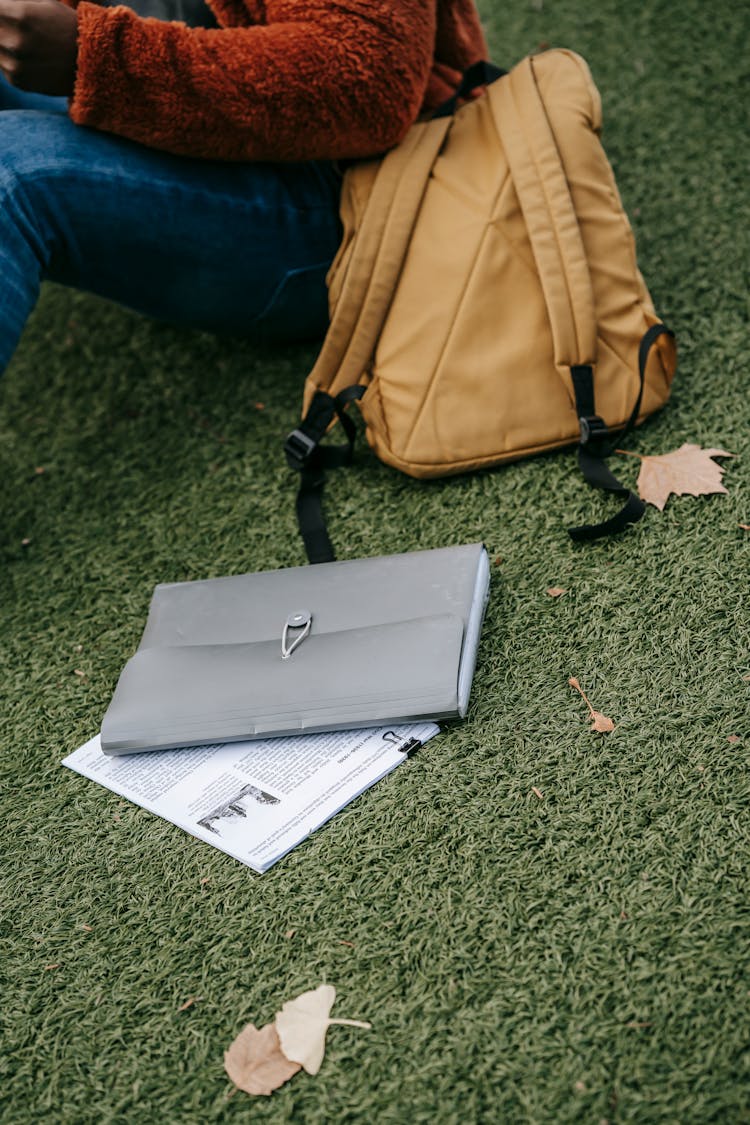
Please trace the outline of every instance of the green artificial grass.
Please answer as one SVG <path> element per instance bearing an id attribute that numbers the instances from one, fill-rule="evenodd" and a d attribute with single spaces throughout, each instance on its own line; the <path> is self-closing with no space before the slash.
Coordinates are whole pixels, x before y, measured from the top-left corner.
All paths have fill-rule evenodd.
<path id="1" fill-rule="evenodd" d="M 0 390 L 0 692 L 2 696 L 2 905 L 0 1119 L 6 1125 L 31 1122 L 439 1122 L 750 1122 L 748 839 L 750 713 L 748 585 L 750 502 L 750 366 L 747 359 L 750 202 L 747 195 L 748 7 L 737 3 L 485 0 L 483 8 L 496 62 L 510 64 L 542 43 L 570 46 L 588 58 L 604 100 L 604 140 L 638 239 L 639 259 L 659 311 L 677 332 L 681 360 L 671 403 L 632 440 L 642 453 L 664 453 L 687 441 L 729 449 L 725 496 L 674 499 L 616 541 L 577 548 L 563 528 L 605 513 L 605 505 L 581 485 L 570 452 L 463 478 L 421 485 L 390 470 L 364 450 L 355 468 L 329 484 L 330 524 L 342 558 L 485 539 L 496 564 L 469 719 L 445 732 L 263 876 L 60 766 L 60 759 L 96 732 L 121 667 L 137 643 L 155 583 L 302 564 L 289 475 L 278 444 L 297 417 L 302 380 L 315 348 L 268 349 L 159 326 L 87 296 L 47 289 Z M 270 1022 L 281 1002 L 325 980 L 340 991 L 334 1014 L 372 1020 L 372 1032 L 334 1027 L 319 1077 L 298 1076 L 269 1100 L 234 1094 L 222 1068 L 223 1051 L 246 1021 Z M 589 733 L 586 706 L 566 683 L 571 674 L 618 727 L 608 737 Z M 622 476 L 633 483 L 638 462 L 622 459 Z"/>

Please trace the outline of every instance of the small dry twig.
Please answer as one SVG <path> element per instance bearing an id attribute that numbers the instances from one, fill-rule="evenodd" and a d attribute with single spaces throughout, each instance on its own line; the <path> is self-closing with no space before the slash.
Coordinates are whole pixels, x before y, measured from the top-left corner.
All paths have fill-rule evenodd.
<path id="1" fill-rule="evenodd" d="M 587 697 L 576 677 L 570 677 L 568 681 L 569 685 L 581 695 L 589 709 L 591 721 L 592 721 L 591 730 L 601 733 L 609 733 L 615 729 L 615 725 L 612 719 L 606 716 L 602 713 L 594 709 Z"/>

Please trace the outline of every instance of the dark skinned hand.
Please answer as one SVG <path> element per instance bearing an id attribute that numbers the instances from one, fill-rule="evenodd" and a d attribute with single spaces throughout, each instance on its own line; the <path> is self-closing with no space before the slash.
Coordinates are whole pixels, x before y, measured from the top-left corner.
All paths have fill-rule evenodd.
<path id="1" fill-rule="evenodd" d="M 0 0 L 0 71 L 10 84 L 26 91 L 59 96 L 71 96 L 74 88 L 77 57 L 77 14 L 58 0 Z"/>

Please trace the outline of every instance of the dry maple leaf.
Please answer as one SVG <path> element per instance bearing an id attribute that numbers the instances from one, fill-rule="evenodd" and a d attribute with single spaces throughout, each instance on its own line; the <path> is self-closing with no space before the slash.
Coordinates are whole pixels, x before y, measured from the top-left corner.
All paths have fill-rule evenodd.
<path id="1" fill-rule="evenodd" d="M 336 992 L 332 985 L 323 984 L 316 989 L 305 992 L 295 999 L 284 1004 L 281 1011 L 276 1014 L 275 1024 L 283 1053 L 290 1060 L 303 1066 L 307 1073 L 314 1075 L 320 1070 L 325 1050 L 325 1038 L 328 1027 L 333 1024 L 371 1029 L 371 1024 L 360 1021 L 344 1019 L 330 1019 L 329 1014 L 335 1000 Z"/>
<path id="2" fill-rule="evenodd" d="M 711 458 L 720 457 L 733 457 L 732 453 L 718 449 L 703 449 L 696 444 L 684 443 L 678 450 L 659 456 L 646 456 L 619 449 L 618 453 L 639 457 L 642 463 L 637 482 L 638 493 L 643 500 L 662 511 L 670 494 L 695 496 L 728 492 L 721 482 L 724 469 Z"/>
<path id="3" fill-rule="evenodd" d="M 569 685 L 580 694 L 589 708 L 591 723 L 591 730 L 601 733 L 609 733 L 615 729 L 615 724 L 612 719 L 606 716 L 593 708 L 576 677 L 570 677 L 568 681 Z"/>
<path id="4" fill-rule="evenodd" d="M 301 1070 L 300 1064 L 289 1060 L 281 1051 L 278 1033 L 274 1024 L 269 1024 L 259 1030 L 252 1023 L 245 1026 L 224 1054 L 224 1066 L 227 1074 L 237 1087 L 252 1095 L 269 1095 Z"/>

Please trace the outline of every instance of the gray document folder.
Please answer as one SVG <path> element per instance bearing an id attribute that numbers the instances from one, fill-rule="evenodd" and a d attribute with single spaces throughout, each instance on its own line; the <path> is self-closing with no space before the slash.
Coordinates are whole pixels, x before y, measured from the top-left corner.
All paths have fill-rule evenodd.
<path id="1" fill-rule="evenodd" d="M 101 746 L 110 755 L 319 731 L 465 716 L 489 585 L 489 563 L 482 543 L 155 587 L 141 646 L 123 670 L 102 726 Z"/>

